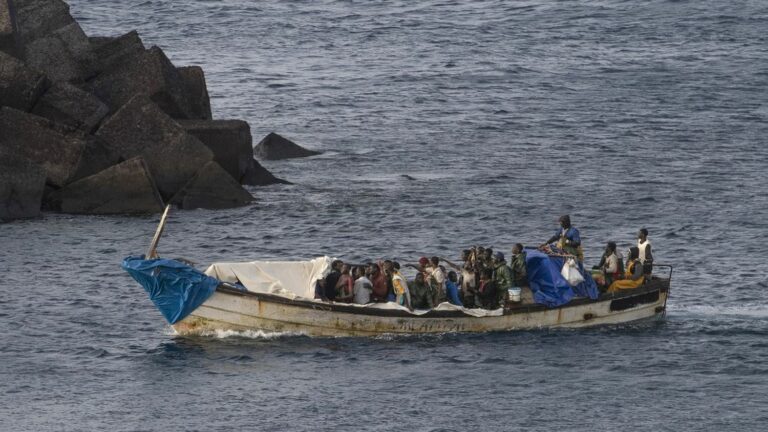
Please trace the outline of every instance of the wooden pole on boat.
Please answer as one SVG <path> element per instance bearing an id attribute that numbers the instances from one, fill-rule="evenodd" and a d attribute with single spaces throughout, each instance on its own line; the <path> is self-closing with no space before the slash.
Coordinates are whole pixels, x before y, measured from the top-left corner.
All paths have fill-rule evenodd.
<path id="1" fill-rule="evenodd" d="M 158 257 L 156 251 L 160 238 L 162 235 L 167 218 L 171 206 L 170 204 L 166 206 L 155 234 L 150 245 L 146 255 L 144 259 L 153 259 Z"/>

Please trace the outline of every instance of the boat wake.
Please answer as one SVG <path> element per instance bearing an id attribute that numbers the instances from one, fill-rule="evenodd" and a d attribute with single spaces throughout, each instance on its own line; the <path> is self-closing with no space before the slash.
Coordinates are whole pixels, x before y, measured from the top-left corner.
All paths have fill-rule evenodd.
<path id="1" fill-rule="evenodd" d="M 741 316 L 757 318 L 768 318 L 768 304 L 747 304 L 735 306 L 695 305 L 668 305 L 668 309 L 669 313 L 688 313 L 696 315 L 719 316 Z"/>

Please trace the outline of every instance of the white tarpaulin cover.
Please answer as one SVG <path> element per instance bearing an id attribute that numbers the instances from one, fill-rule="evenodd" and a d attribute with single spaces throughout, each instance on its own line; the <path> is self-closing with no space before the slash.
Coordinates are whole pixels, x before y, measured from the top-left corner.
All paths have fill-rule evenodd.
<path id="1" fill-rule="evenodd" d="M 224 282 L 234 283 L 239 282 L 249 291 L 255 292 L 276 294 L 291 298 L 301 297 L 313 300 L 315 281 L 322 278 L 329 273 L 332 259 L 326 256 L 307 261 L 258 261 L 235 263 L 214 263 L 204 272 L 208 275 L 214 277 Z"/>
<path id="2" fill-rule="evenodd" d="M 241 283 L 248 291 L 274 294 L 293 299 L 300 297 L 304 299 L 319 301 L 314 299 L 314 290 L 316 281 L 325 277 L 330 271 L 330 266 L 333 259 L 326 256 L 307 261 L 258 261 L 234 263 L 214 263 L 205 271 L 207 275 L 229 283 Z M 469 315 L 480 317 L 487 316 L 499 316 L 503 314 L 503 310 L 467 309 L 445 302 L 438 305 L 434 310 L 459 310 Z M 393 302 L 386 303 L 372 303 L 365 305 L 353 305 L 361 307 L 381 309 L 394 309 L 408 311 L 408 309 Z M 416 315 L 422 315 L 430 310 L 415 310 L 410 312 Z"/>

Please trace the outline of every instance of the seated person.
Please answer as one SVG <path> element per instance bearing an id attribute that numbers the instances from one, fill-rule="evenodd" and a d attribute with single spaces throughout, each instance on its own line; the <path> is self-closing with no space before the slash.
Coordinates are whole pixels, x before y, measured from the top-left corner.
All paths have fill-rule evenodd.
<path id="1" fill-rule="evenodd" d="M 459 306 L 463 307 L 463 304 L 460 298 L 460 293 L 457 273 L 451 270 L 448 274 L 448 278 L 445 283 L 447 296 L 450 303 Z"/>
<path id="2" fill-rule="evenodd" d="M 331 264 L 331 270 L 329 274 L 325 277 L 323 284 L 324 289 L 321 297 L 323 300 L 334 301 L 336 297 L 336 286 L 341 276 L 341 270 L 343 263 L 341 260 L 334 260 Z"/>
<path id="3" fill-rule="evenodd" d="M 605 251 L 601 260 L 601 269 L 605 277 L 605 286 L 607 287 L 611 285 L 613 281 L 622 279 L 623 269 L 623 259 L 617 251 L 615 242 L 608 242 Z"/>
<path id="4" fill-rule="evenodd" d="M 636 288 L 642 285 L 644 281 L 644 272 L 642 263 L 639 260 L 639 249 L 636 247 L 631 247 L 629 250 L 628 260 L 624 276 L 624 279 L 615 281 L 608 287 L 608 292 L 616 292 L 625 289 L 631 289 Z"/>
<path id="5" fill-rule="evenodd" d="M 498 299 L 498 288 L 496 284 L 493 280 L 493 270 L 490 268 L 486 268 L 481 271 L 480 283 L 479 286 L 475 291 L 475 305 L 490 310 L 498 309 L 500 307 Z"/>
<path id="6" fill-rule="evenodd" d="M 434 306 L 432 292 L 428 284 L 424 281 L 424 273 L 418 272 L 412 284 L 408 285 L 410 289 L 411 305 L 413 309 L 432 309 Z"/>
<path id="7" fill-rule="evenodd" d="M 355 275 L 356 279 L 353 286 L 353 298 L 355 304 L 367 304 L 371 302 L 371 295 L 373 286 L 371 282 L 368 278 L 364 267 L 355 267 Z"/>
<path id="8" fill-rule="evenodd" d="M 335 301 L 347 303 L 351 303 L 354 295 L 353 290 L 354 281 L 350 273 L 351 269 L 349 264 L 343 264 L 341 268 L 341 275 L 336 284 L 336 296 Z"/>
<path id="9" fill-rule="evenodd" d="M 368 277 L 371 282 L 373 287 L 372 296 L 372 301 L 379 303 L 386 303 L 388 294 L 388 285 L 386 276 L 378 264 L 372 262 L 369 266 Z"/>

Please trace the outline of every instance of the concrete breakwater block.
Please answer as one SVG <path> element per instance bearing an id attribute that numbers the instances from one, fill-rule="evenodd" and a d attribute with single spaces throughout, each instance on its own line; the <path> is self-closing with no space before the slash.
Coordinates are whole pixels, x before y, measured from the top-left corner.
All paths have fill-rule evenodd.
<path id="1" fill-rule="evenodd" d="M 37 116 L 7 107 L 1 107 L 0 113 L 0 148 L 11 154 L 25 158 L 40 165 L 46 174 L 48 183 L 57 187 L 62 187 L 68 183 L 74 178 L 79 166 L 81 156 L 86 145 L 85 141 L 76 135 L 68 135 L 49 121 Z"/>
<path id="2" fill-rule="evenodd" d="M 31 111 L 35 114 L 58 123 L 88 132 L 92 132 L 100 122 L 109 112 L 109 108 L 95 96 L 68 83 L 56 83 L 43 94 Z"/>
<path id="3" fill-rule="evenodd" d="M 201 140 L 214 154 L 214 160 L 237 181 L 241 184 L 253 185 L 286 184 L 290 183 L 276 177 L 258 163 L 253 157 L 252 136 L 248 123 L 241 120 L 179 120 L 179 124 L 191 134 Z"/>
<path id="4" fill-rule="evenodd" d="M 109 106 L 112 113 L 116 111 L 133 97 L 140 94 L 146 95 L 153 101 L 167 114 L 173 118 L 185 119 L 194 118 L 187 93 L 187 87 L 181 75 L 159 47 L 153 47 L 148 50 L 137 52 L 129 52 L 109 69 L 103 72 L 88 83 L 88 89 Z"/>
<path id="5" fill-rule="evenodd" d="M 262 139 L 254 149 L 254 153 L 258 158 L 266 160 L 277 160 L 312 156 L 321 154 L 321 152 L 306 149 L 287 139 L 276 133 L 272 132 Z"/>
<path id="6" fill-rule="evenodd" d="M 137 32 L 135 30 L 118 37 L 89 37 L 89 41 L 96 57 L 95 69 L 99 73 L 106 71 L 118 64 L 130 56 L 140 54 L 145 51 L 145 47 Z"/>
<path id="7" fill-rule="evenodd" d="M 95 58 L 87 37 L 80 26 L 69 13 L 69 6 L 61 0 L 14 0 L 17 36 L 22 48 L 23 58 L 28 66 L 43 72 L 53 81 L 83 81 L 94 74 L 93 66 Z"/>
<path id="8" fill-rule="evenodd" d="M 141 155 L 148 165 L 162 196 L 167 199 L 175 195 L 203 165 L 213 160 L 214 155 L 203 143 L 188 133 L 153 102 L 143 95 L 138 95 L 131 99 L 111 117 L 104 121 L 96 133 L 97 136 L 105 140 L 113 152 L 119 154 L 126 160 Z"/>
<path id="9" fill-rule="evenodd" d="M 163 201 L 156 187 L 146 163 L 141 157 L 136 157 L 108 168 L 98 173 L 74 182 L 53 194 L 53 200 L 58 201 L 62 212 L 77 214 L 135 214 L 158 213 L 164 208 Z"/>
<path id="10" fill-rule="evenodd" d="M 199 170 L 191 180 L 172 198 L 171 202 L 183 209 L 203 208 L 208 209 L 222 209 L 242 206 L 254 201 L 253 196 L 236 181 L 216 162 L 211 161 Z"/>
<path id="11" fill-rule="evenodd" d="M 254 186 L 264 186 L 274 184 L 291 184 L 291 182 L 276 177 L 269 171 L 265 168 L 255 159 L 251 159 L 251 164 L 248 168 L 241 181 L 242 184 Z"/>
<path id="12" fill-rule="evenodd" d="M 45 90 L 47 83 L 45 75 L 27 67 L 21 61 L 10 55 L 0 51 L 0 106 L 7 106 L 24 111 L 30 111 L 34 105 Z"/>
<path id="13" fill-rule="evenodd" d="M 9 220 L 36 217 L 40 215 L 41 203 L 45 186 L 46 174 L 41 167 L 25 158 L 0 150 L 0 220 Z"/>
<path id="14" fill-rule="evenodd" d="M 185 86 L 189 103 L 189 114 L 191 119 L 198 119 L 211 120 L 212 116 L 209 96 L 206 83 L 203 69 L 198 66 L 187 66 L 176 68 L 180 75 Z"/>

